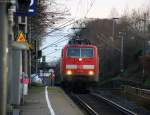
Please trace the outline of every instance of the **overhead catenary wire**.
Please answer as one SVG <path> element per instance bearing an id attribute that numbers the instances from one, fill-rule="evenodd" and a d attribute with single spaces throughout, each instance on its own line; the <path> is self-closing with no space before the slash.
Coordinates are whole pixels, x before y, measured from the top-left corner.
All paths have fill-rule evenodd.
<path id="1" fill-rule="evenodd" d="M 54 44 L 56 45 L 65 41 L 71 38 L 67 38 L 65 39 L 60 41 Z M 50 46 L 49 45 L 49 47 L 50 47 Z"/>
<path id="2" fill-rule="evenodd" d="M 53 32 L 57 31 L 70 25 L 77 22 L 77 20 L 74 20 L 72 19 L 59 26 L 49 32 L 48 32 L 45 34 L 40 37 L 42 37 L 46 36 L 52 33 Z M 96 0 L 91 1 L 91 2 L 89 10 L 88 8 L 87 11 L 84 17 L 86 17 L 86 16 L 91 9 L 95 1 Z M 67 24 L 68 23 L 70 22 L 70 24 Z M 80 3 L 79 1 L 78 4 Z M 66 23 L 67 25 L 65 25 Z M 72 21 L 73 21 L 73 22 L 72 23 Z"/>
<path id="3" fill-rule="evenodd" d="M 47 36 L 52 33 L 59 30 L 64 28 L 72 24 L 72 23 L 76 20 L 72 19 L 68 21 L 67 21 L 64 23 L 53 29 L 48 32 L 45 33 L 38 37 L 43 37 Z M 34 38 L 37 38 L 35 35 Z M 68 25 L 68 23 L 69 23 L 69 24 Z M 66 24 L 67 24 L 67 25 L 66 26 Z"/>
<path id="4" fill-rule="evenodd" d="M 93 0 L 91 0 L 90 6 L 87 10 L 86 14 L 85 14 L 84 18 L 86 18 L 86 17 L 90 11 L 93 6 L 95 2 L 95 0 L 91 1 Z"/>
<path id="5" fill-rule="evenodd" d="M 73 20 L 73 19 L 70 20 L 65 23 L 59 26 L 59 27 L 57 27 L 49 32 L 47 32 L 45 35 L 41 36 L 43 37 L 48 35 L 51 34 L 52 32 L 54 32 L 66 27 L 72 24 L 77 22 L 77 20 Z M 80 3 L 80 1 L 78 1 L 78 5 Z M 71 22 L 70 24 L 67 24 L 67 23 Z M 93 4 L 94 2 L 91 3 Z M 73 22 L 71 22 L 72 20 Z M 66 23 L 67 25 L 65 25 Z M 91 6 L 92 7 L 92 5 Z M 63 26 L 64 25 L 64 26 Z"/>
<path id="6" fill-rule="evenodd" d="M 66 38 L 66 39 L 56 42 L 55 45 L 57 45 L 57 44 L 65 41 L 71 38 Z"/>
<path id="7" fill-rule="evenodd" d="M 70 34 L 66 35 L 57 40 L 50 44 L 41 49 L 42 50 L 44 50 L 53 45 L 57 45 L 56 44 L 61 42 L 63 38 L 63 42 L 64 41 L 63 37 L 64 38 L 66 37 Z M 68 40 L 70 38 L 66 38 L 65 41 L 67 39 Z"/>
<path id="8" fill-rule="evenodd" d="M 47 62 L 51 61 L 52 60 L 57 62 L 58 61 L 60 57 L 54 56 L 52 57 L 50 57 L 46 58 Z"/>
<path id="9" fill-rule="evenodd" d="M 65 23 L 61 25 L 58 28 L 54 29 L 42 36 L 48 36 L 50 34 L 64 28 L 70 25 L 75 24 L 77 22 L 77 20 L 74 20 L 74 21 L 73 20 L 68 21 Z M 62 40 L 62 38 L 59 39 L 58 40 L 46 46 L 40 50 L 44 50 L 47 49 L 48 47 L 50 47 L 58 42 L 59 43 L 59 41 L 62 42 L 60 40 Z M 86 18 L 87 15 L 88 15 L 89 12 L 94 4 L 95 0 L 92 1 L 91 0 L 90 7 L 87 9 L 87 11 L 85 15 L 84 18 Z M 80 3 L 80 1 L 78 1 L 78 5 Z M 83 22 L 81 22 L 82 24 Z M 66 26 L 65 24 L 67 24 Z M 67 40 L 68 40 L 68 37 Z M 63 38 L 64 38 L 65 36 Z M 72 21 L 73 21 L 73 22 Z M 70 22 L 70 23 L 69 22 Z M 69 23 L 69 24 L 68 24 Z"/>
<path id="10" fill-rule="evenodd" d="M 47 36 L 52 33 L 64 28 L 76 22 L 75 20 L 70 20 L 65 23 L 59 26 L 52 30 L 41 36 L 42 37 Z M 68 23 L 69 23 L 69 24 L 68 25 Z"/>
<path id="11" fill-rule="evenodd" d="M 61 38 L 50 44 L 41 49 L 41 50 L 45 50 L 46 49 L 52 45 L 56 44 L 58 42 L 63 39 L 63 38 L 68 36 L 69 34 L 65 36 L 64 36 Z M 65 28 L 66 27 L 74 23 L 75 23 L 75 21 L 71 23 L 60 28 L 59 29 Z M 49 34 L 53 32 L 51 30 L 51 32 Z M 67 39 L 68 39 L 68 38 L 67 37 Z"/>
<path id="12" fill-rule="evenodd" d="M 57 46 L 57 44 L 54 44 L 48 47 L 65 47 L 62 45 Z"/>
<path id="13" fill-rule="evenodd" d="M 47 49 L 47 48 L 52 46 L 56 44 L 58 41 L 63 39 L 66 35 L 53 42 L 47 45 L 40 49 L 43 50 Z"/>
<path id="14" fill-rule="evenodd" d="M 56 50 L 47 54 L 44 54 L 47 56 L 52 54 L 62 49 L 57 50 L 59 49 Z"/>
<path id="15" fill-rule="evenodd" d="M 81 0 L 78 0 L 77 9 L 76 7 L 75 17 L 74 15 L 75 19 L 77 17 L 77 13 L 79 10 L 79 6 L 81 2 Z"/>
<path id="16" fill-rule="evenodd" d="M 55 31 L 59 30 L 68 26 L 74 23 L 78 22 L 75 20 L 75 21 L 71 22 L 72 20 L 68 21 L 67 22 L 59 26 L 59 28 L 56 28 L 56 29 L 51 30 L 50 32 L 47 33 L 44 36 L 51 34 L 52 32 L 55 32 Z M 86 15 L 87 15 L 94 3 L 95 0 L 91 1 L 90 8 L 87 11 L 86 15 L 84 17 L 86 17 Z M 43 50 L 49 47 L 47 46 L 41 49 Z M 78 4 L 80 3 L 80 1 L 78 1 Z M 71 22 L 70 24 L 67 24 L 68 23 Z M 50 47 L 52 44 L 49 45 Z M 67 25 L 65 25 L 66 23 Z M 60 39 L 58 41 L 62 39 Z M 82 23 L 82 22 L 81 23 Z"/>
<path id="17" fill-rule="evenodd" d="M 56 45 L 59 43 L 66 41 L 67 40 L 71 38 L 66 38 L 68 39 L 65 39 L 61 41 L 59 41 Z M 58 49 L 53 52 L 46 54 L 44 55 L 49 55 L 54 53 L 58 51 Z M 60 48 L 59 50 L 61 50 Z"/>
<path id="18" fill-rule="evenodd" d="M 82 17 L 82 19 L 79 25 L 80 25 L 85 22 L 84 21 L 86 18 L 89 12 L 89 13 L 95 2 L 95 0 L 90 0 L 91 1 L 90 4 L 89 4 L 89 1 L 87 0 L 87 10 L 84 16 Z M 89 6 L 89 8 L 88 7 Z M 89 4 L 89 5 L 88 4 Z M 75 26 L 75 25 L 74 25 Z"/>
<path id="19" fill-rule="evenodd" d="M 81 0 L 78 0 L 77 6 L 74 18 L 76 19 L 77 17 L 77 13 L 79 10 L 79 5 L 81 4 Z M 74 25 L 72 26 L 75 26 L 75 22 Z"/>

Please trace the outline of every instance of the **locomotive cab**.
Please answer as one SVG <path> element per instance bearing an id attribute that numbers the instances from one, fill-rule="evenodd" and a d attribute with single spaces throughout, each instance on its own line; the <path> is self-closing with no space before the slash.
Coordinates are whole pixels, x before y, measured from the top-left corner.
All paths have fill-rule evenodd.
<path id="1" fill-rule="evenodd" d="M 81 44 L 73 44 L 73 42 L 71 42 L 63 48 L 62 53 L 60 68 L 61 68 L 61 75 L 64 82 L 96 82 L 98 81 L 99 71 L 99 60 L 98 51 L 96 46 L 90 44 L 86 41 L 89 44 L 82 44 L 82 42 L 79 43 Z"/>

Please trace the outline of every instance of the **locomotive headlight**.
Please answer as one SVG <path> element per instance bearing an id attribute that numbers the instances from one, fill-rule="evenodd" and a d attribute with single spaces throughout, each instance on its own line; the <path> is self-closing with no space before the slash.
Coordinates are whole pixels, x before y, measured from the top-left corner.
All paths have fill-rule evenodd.
<path id="1" fill-rule="evenodd" d="M 67 75 L 72 75 L 72 71 L 71 70 L 67 70 L 66 74 L 67 72 Z"/>
<path id="2" fill-rule="evenodd" d="M 82 61 L 82 58 L 79 58 L 79 61 Z"/>
<path id="3" fill-rule="evenodd" d="M 89 75 L 94 75 L 94 72 L 93 71 L 89 71 Z"/>

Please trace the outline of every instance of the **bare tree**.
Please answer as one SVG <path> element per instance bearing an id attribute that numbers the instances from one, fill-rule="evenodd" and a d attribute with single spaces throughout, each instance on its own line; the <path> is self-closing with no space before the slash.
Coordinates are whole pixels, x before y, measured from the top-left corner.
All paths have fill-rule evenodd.
<path id="1" fill-rule="evenodd" d="M 61 7 L 64 5 L 59 4 L 53 0 L 38 0 L 37 11 L 37 15 L 28 18 L 28 23 L 29 33 L 31 38 L 32 46 L 33 44 L 32 57 L 32 72 L 34 73 L 36 69 L 35 69 L 37 65 L 37 62 L 35 61 L 37 57 L 37 55 L 36 55 L 42 42 L 47 35 L 49 35 L 49 31 L 48 30 L 61 20 L 65 19 L 65 16 L 68 15 L 68 11 L 66 7 Z M 55 31 L 54 29 L 53 33 Z"/>
<path id="2" fill-rule="evenodd" d="M 102 69 L 102 73 L 105 77 L 110 76 L 108 77 L 113 76 L 120 72 L 120 61 L 117 60 L 120 60 L 121 50 L 120 52 L 121 46 L 121 39 L 119 35 L 119 32 L 122 32 L 127 33 L 123 36 L 124 38 L 124 55 L 123 53 L 124 58 L 123 62 L 124 64 L 124 68 L 127 69 L 132 65 L 134 65 L 134 67 L 138 69 L 138 57 L 142 55 L 143 43 L 144 39 L 147 39 L 144 33 L 136 26 L 141 19 L 143 19 L 144 14 L 145 12 L 138 10 L 140 9 L 137 10 L 132 10 L 132 12 L 125 12 L 125 14 L 121 16 L 120 20 L 119 18 L 119 23 L 116 23 L 115 30 L 115 38 L 114 40 L 110 39 L 112 35 L 112 31 L 113 21 L 112 19 L 97 19 L 85 22 L 85 28 L 87 29 L 82 29 L 78 32 L 76 33 L 82 38 L 86 38 L 90 40 L 93 44 L 97 45 L 99 49 L 100 59 L 101 59 L 100 64 Z"/>
<path id="3" fill-rule="evenodd" d="M 46 36 L 42 36 L 47 32 L 47 29 L 51 27 L 55 24 L 60 20 L 61 20 L 65 19 L 65 15 L 67 15 L 68 11 L 66 8 L 62 9 L 61 7 L 57 8 L 57 4 L 58 5 L 55 1 L 51 0 L 47 1 L 49 0 L 39 0 L 37 10 L 37 15 L 29 18 L 29 25 L 31 32 L 30 30 L 32 37 L 32 39 L 41 39 Z"/>

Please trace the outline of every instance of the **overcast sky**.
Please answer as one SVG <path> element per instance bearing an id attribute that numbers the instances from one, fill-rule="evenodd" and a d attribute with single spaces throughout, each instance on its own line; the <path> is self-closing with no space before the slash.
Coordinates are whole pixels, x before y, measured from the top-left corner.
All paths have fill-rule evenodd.
<path id="1" fill-rule="evenodd" d="M 144 8 L 148 7 L 150 4 L 150 0 L 54 0 L 62 6 L 67 8 L 68 9 L 69 9 L 71 15 L 68 18 L 78 19 L 83 18 L 86 16 L 88 18 L 110 18 L 110 11 L 111 13 L 112 9 L 116 9 L 116 12 L 112 12 L 114 13 L 113 15 L 117 17 L 120 17 L 126 9 L 127 10 L 130 12 L 133 9 Z M 47 56 L 47 61 L 53 61 L 54 59 L 58 59 L 59 56 L 60 58 L 60 54 L 62 46 L 67 43 L 67 40 L 57 45 L 60 47 L 50 47 L 43 51 L 43 54 Z M 57 34 L 53 33 L 54 37 L 52 36 L 47 37 L 45 41 L 44 43 L 43 41 L 43 47 L 48 45 L 49 44 L 53 43 L 62 37 L 64 34 L 64 36 L 67 35 L 63 33 L 67 33 L 71 30 L 66 30 L 66 29 L 59 32 L 58 30 Z M 55 52 L 56 53 L 51 53 L 51 52 Z M 61 39 L 65 39 L 65 37 Z M 62 36 L 61 35 L 62 33 Z"/>
<path id="2" fill-rule="evenodd" d="M 80 17 L 80 18 L 85 16 L 88 9 L 90 10 L 87 16 L 88 17 L 102 18 L 106 18 L 109 17 L 110 12 L 112 8 L 116 8 L 116 9 L 120 15 L 121 14 L 122 14 L 124 10 L 128 8 L 129 10 L 131 9 L 135 9 L 143 7 L 148 7 L 146 6 L 150 5 L 150 0 L 56 0 L 62 3 L 66 4 L 66 5 L 70 10 L 71 13 L 73 17 Z M 90 7 L 91 3 L 93 3 L 91 10 Z"/>

